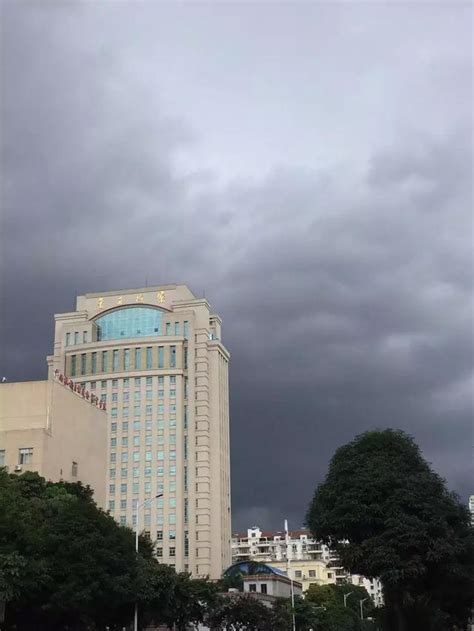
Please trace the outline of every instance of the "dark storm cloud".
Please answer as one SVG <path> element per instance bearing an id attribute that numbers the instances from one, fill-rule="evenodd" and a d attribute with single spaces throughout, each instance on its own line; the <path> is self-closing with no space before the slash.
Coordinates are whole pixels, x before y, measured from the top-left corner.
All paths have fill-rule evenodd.
<path id="1" fill-rule="evenodd" d="M 469 463 L 472 428 L 472 264 L 470 242 L 472 226 L 471 149 L 469 54 L 447 55 L 419 79 L 423 87 L 447 92 L 448 109 L 454 105 L 452 120 L 436 119 L 437 102 L 425 117 L 435 120 L 428 130 L 420 111 L 385 138 L 367 138 L 368 161 L 304 167 L 297 164 L 275 167 L 250 179 L 244 176 L 219 184 L 208 166 L 179 169 L 182 154 L 192 155 L 201 140 L 186 118 L 162 107 L 162 76 L 150 62 L 165 54 L 126 5 L 110 24 L 105 10 L 83 5 L 4 5 L 2 128 L 3 319 L 2 370 L 11 380 L 41 378 L 45 373 L 44 356 L 51 351 L 53 313 L 73 309 L 75 293 L 164 282 L 187 282 L 199 296 L 203 291 L 224 320 L 224 341 L 232 353 L 231 394 L 234 526 L 278 527 L 285 516 L 299 526 L 316 483 L 322 479 L 334 449 L 360 432 L 373 427 L 401 427 L 414 435 L 437 470 L 464 496 L 472 490 Z M 411 104 L 425 103 L 424 94 L 411 86 L 399 108 L 405 117 Z M 408 83 L 416 78 L 406 57 Z M 142 50 L 143 65 L 136 64 L 136 50 Z M 334 73 L 345 64 L 335 58 Z M 311 117 L 301 125 L 317 125 Z M 240 67 L 234 56 L 230 66 Z"/>

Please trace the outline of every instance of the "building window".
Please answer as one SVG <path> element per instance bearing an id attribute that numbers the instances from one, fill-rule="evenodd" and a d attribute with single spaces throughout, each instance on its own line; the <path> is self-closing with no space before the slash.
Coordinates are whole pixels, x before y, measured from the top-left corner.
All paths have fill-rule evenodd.
<path id="1" fill-rule="evenodd" d="M 160 386 L 164 385 L 164 378 L 163 376 L 159 376 L 158 379 L 158 385 Z"/>
<path id="2" fill-rule="evenodd" d="M 164 451 L 161 450 L 157 452 L 157 459 L 158 461 L 163 460 L 164 460 Z"/>
<path id="3" fill-rule="evenodd" d="M 114 433 L 117 431 L 117 424 L 118 423 L 114 422 L 112 423 L 111 424 L 111 432 Z"/>
<path id="4" fill-rule="evenodd" d="M 164 366 L 164 348 L 163 346 L 159 346 L 158 349 L 158 368 L 163 368 Z"/>
<path id="5" fill-rule="evenodd" d="M 113 500 L 109 500 L 109 509 L 110 511 L 114 511 L 115 507 L 115 501 Z"/>
<path id="6" fill-rule="evenodd" d="M 121 467 L 121 477 L 122 479 L 127 478 L 128 474 L 128 470 L 127 467 L 123 467 L 122 469 Z"/>
<path id="7" fill-rule="evenodd" d="M 71 335 L 68 331 L 68 333 L 66 333 L 66 340 L 65 345 L 68 346 L 70 345 L 70 341 Z"/>
<path id="8" fill-rule="evenodd" d="M 171 540 L 175 540 L 176 538 L 176 534 L 175 530 L 170 530 L 169 533 L 169 539 Z"/>
<path id="9" fill-rule="evenodd" d="M 170 390 L 170 398 L 176 398 L 176 390 L 174 389 L 172 390 Z"/>
<path id="10" fill-rule="evenodd" d="M 124 389 L 128 389 L 129 387 L 129 378 L 124 378 L 123 381 L 123 387 Z M 125 349 L 128 350 L 130 349 Z"/>
<path id="11" fill-rule="evenodd" d="M 188 338 L 189 330 L 189 325 L 188 321 L 184 321 L 183 324 L 183 333 L 186 340 Z"/>
<path id="12" fill-rule="evenodd" d="M 295 577 L 297 578 L 301 578 L 302 576 L 302 571 L 300 570 L 296 570 L 295 573 Z"/>
<path id="13" fill-rule="evenodd" d="M 162 558 L 163 556 L 163 549 L 161 547 L 157 547 L 156 550 L 156 555 L 158 558 Z M 158 536 L 158 531 L 157 534 Z"/>
<path id="14" fill-rule="evenodd" d="M 113 371 L 115 371 L 115 372 L 119 370 L 119 351 L 117 350 L 113 350 Z"/>
<path id="15" fill-rule="evenodd" d="M 170 547 L 169 550 L 169 556 L 171 557 L 175 557 L 176 555 L 176 551 L 175 547 Z"/>
<path id="16" fill-rule="evenodd" d="M 184 522 L 187 523 L 188 523 L 188 500 L 186 497 L 184 500 Z"/>
<path id="17" fill-rule="evenodd" d="M 32 462 L 33 452 L 33 448 L 20 448 L 19 451 L 19 464 L 22 465 L 28 464 Z"/>
<path id="18" fill-rule="evenodd" d="M 122 439 L 122 447 L 128 447 L 128 436 L 123 436 Z"/>
<path id="19" fill-rule="evenodd" d="M 309 577 L 311 578 L 315 578 L 316 576 L 316 571 L 314 570 L 309 570 Z"/>
<path id="20" fill-rule="evenodd" d="M 250 584 L 249 585 L 249 591 L 252 592 L 256 592 L 257 590 L 257 585 L 252 583 Z"/>
<path id="21" fill-rule="evenodd" d="M 147 347 L 146 350 L 146 367 L 147 369 L 151 369 L 152 367 L 152 347 Z"/>
<path id="22" fill-rule="evenodd" d="M 83 343 L 87 343 L 87 331 L 83 331 Z"/>
<path id="23" fill-rule="evenodd" d="M 166 323 L 166 335 L 171 335 L 171 323 Z"/>
<path id="24" fill-rule="evenodd" d="M 188 490 L 188 469 L 185 465 L 184 470 L 184 491 L 187 492 Z"/>
<path id="25" fill-rule="evenodd" d="M 102 372 L 104 373 L 108 371 L 108 352 L 106 351 L 102 351 Z"/>
<path id="26" fill-rule="evenodd" d="M 124 368 L 125 371 L 128 371 L 130 367 L 130 349 L 124 349 L 124 354 L 123 358 Z"/>
<path id="27" fill-rule="evenodd" d="M 134 381 L 135 387 L 140 386 L 141 384 L 141 378 L 139 377 L 135 377 Z"/>
<path id="28" fill-rule="evenodd" d="M 184 348 L 184 368 L 187 369 L 188 367 L 188 349 L 186 348 Z"/>
<path id="29" fill-rule="evenodd" d="M 261 593 L 263 594 L 267 594 L 267 584 L 263 583 L 262 583 L 260 587 L 261 587 Z"/>
<path id="30" fill-rule="evenodd" d="M 76 355 L 72 355 L 71 358 L 71 376 L 75 376 L 76 374 Z"/>
<path id="31" fill-rule="evenodd" d="M 115 495 L 115 484 L 109 484 L 109 494 L 113 495 L 114 493 Z"/>
<path id="32" fill-rule="evenodd" d="M 1 467 L 5 465 L 5 450 L 3 449 L 1 450 L 0 451 L 0 467 Z"/>
<path id="33" fill-rule="evenodd" d="M 175 336 L 179 336 L 180 334 L 180 326 L 179 322 L 175 322 L 174 325 L 174 334 Z"/>
<path id="34" fill-rule="evenodd" d="M 122 499 L 121 501 L 120 499 L 120 509 L 122 510 L 126 510 L 127 506 L 127 501 L 126 499 Z"/>
<path id="35" fill-rule="evenodd" d="M 170 346 L 170 366 L 171 368 L 175 368 L 176 366 L 176 346 Z"/>
<path id="36" fill-rule="evenodd" d="M 122 424 L 122 431 L 124 432 L 128 432 L 128 429 L 129 425 L 128 421 L 124 421 Z"/>
<path id="37" fill-rule="evenodd" d="M 135 369 L 140 370 L 141 368 L 141 348 L 135 348 Z"/>
<path id="38" fill-rule="evenodd" d="M 97 370 L 97 353 L 95 352 L 92 353 L 91 362 L 91 370 L 92 374 L 96 374 Z"/>
<path id="39" fill-rule="evenodd" d="M 332 573 L 328 572 L 327 577 L 329 578 L 327 579 L 332 579 L 333 575 Z"/>
<path id="40" fill-rule="evenodd" d="M 184 429 L 187 429 L 188 427 L 188 407 L 186 404 L 184 407 L 184 414 L 183 423 Z"/>
<path id="41" fill-rule="evenodd" d="M 79 344 L 79 334 L 80 333 L 76 332 L 74 334 L 74 343 L 75 345 Z"/>

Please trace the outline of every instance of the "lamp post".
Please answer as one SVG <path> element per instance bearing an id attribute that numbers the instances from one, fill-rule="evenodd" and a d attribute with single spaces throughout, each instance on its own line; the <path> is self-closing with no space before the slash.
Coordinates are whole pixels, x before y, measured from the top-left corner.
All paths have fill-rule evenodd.
<path id="1" fill-rule="evenodd" d="M 363 604 L 367 599 L 368 598 L 363 598 L 365 599 L 360 600 L 360 615 L 362 621 L 364 619 L 363 614 Z"/>
<path id="2" fill-rule="evenodd" d="M 347 607 L 346 602 L 347 602 L 347 598 L 352 594 L 355 592 L 350 592 L 348 593 L 347 593 L 343 595 L 344 601 L 344 607 Z"/>
<path id="3" fill-rule="evenodd" d="M 163 496 L 163 493 L 160 493 L 153 497 L 145 500 L 140 504 L 137 503 L 135 514 L 135 529 L 136 527 L 135 536 L 135 549 L 138 558 L 139 529 L 139 510 L 143 507 L 150 502 Z M 135 603 L 134 620 L 134 631 L 138 631 L 138 603 L 137 599 Z"/>

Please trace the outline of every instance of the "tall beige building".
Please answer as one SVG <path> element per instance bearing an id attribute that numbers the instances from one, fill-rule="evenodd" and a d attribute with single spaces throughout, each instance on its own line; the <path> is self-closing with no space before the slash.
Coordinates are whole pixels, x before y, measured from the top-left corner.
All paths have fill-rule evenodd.
<path id="1" fill-rule="evenodd" d="M 106 501 L 106 465 L 104 461 L 107 450 L 107 414 L 96 404 L 86 400 L 83 394 L 55 378 L 47 381 L 37 381 L 0 384 L 0 466 L 6 466 L 9 472 L 21 474 L 26 471 L 35 471 L 48 480 L 55 482 L 62 480 L 70 482 L 80 481 L 94 489 L 94 500 L 104 509 Z"/>
<path id="2" fill-rule="evenodd" d="M 205 299 L 197 298 L 185 285 L 168 285 L 78 296 L 75 311 L 56 315 L 54 354 L 47 359 L 51 376 L 57 371 L 81 383 L 90 394 L 96 396 L 106 404 L 108 417 L 107 507 L 119 522 L 148 532 L 156 545 L 156 554 L 160 561 L 199 576 L 217 577 L 231 563 L 228 353 L 221 340 L 221 321 Z M 135 516 L 137 504 L 140 508 L 137 526 Z"/>

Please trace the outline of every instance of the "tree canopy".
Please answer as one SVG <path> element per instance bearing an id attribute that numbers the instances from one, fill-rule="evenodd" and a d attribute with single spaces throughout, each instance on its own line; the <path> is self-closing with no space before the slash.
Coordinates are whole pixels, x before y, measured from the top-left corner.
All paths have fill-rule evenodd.
<path id="1" fill-rule="evenodd" d="M 465 625 L 469 615 L 474 584 L 473 573 L 474 543 L 469 513 L 457 496 L 446 489 L 444 482 L 425 461 L 413 439 L 400 430 L 368 431 L 336 451 L 325 480 L 316 490 L 307 514 L 307 523 L 315 537 L 335 546 L 344 566 L 353 573 L 380 578 L 383 585 L 387 616 L 387 628 L 403 630 L 443 630 Z"/>

